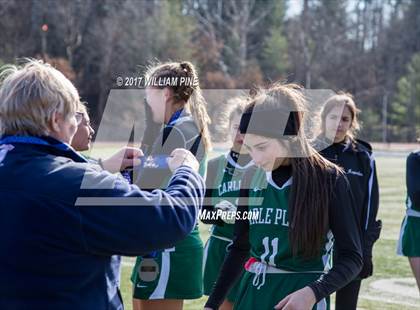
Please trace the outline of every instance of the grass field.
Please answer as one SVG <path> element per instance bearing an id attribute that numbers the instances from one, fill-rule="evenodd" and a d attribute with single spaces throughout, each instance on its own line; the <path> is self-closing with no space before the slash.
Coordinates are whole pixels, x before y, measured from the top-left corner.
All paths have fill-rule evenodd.
<path id="1" fill-rule="evenodd" d="M 405 155 L 386 152 L 376 154 L 378 176 L 380 189 L 380 208 L 378 217 L 382 219 L 384 225 L 380 239 L 376 244 L 374 250 L 374 276 L 362 282 L 359 304 L 359 309 L 396 309 L 401 310 L 420 309 L 420 300 L 413 281 L 411 271 L 407 259 L 396 255 L 396 246 L 399 235 L 400 224 L 404 215 L 405 187 Z M 132 268 L 133 258 L 125 258 L 122 270 L 121 286 L 126 309 L 132 309 L 131 302 L 131 284 L 129 280 Z M 202 309 L 206 298 L 196 300 L 186 301 L 184 310 Z M 390 287 L 388 292 L 378 286 L 387 279 L 398 278 L 397 284 L 400 285 L 396 288 Z M 203 241 L 207 240 L 209 226 L 201 224 L 200 230 Z M 102 149 L 103 153 L 110 153 L 110 149 Z"/>

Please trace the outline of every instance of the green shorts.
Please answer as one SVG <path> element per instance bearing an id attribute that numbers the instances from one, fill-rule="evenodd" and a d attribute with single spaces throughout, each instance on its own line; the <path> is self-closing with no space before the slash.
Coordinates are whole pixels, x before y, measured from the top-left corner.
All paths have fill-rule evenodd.
<path id="1" fill-rule="evenodd" d="M 236 302 L 234 306 L 234 310 L 273 309 L 275 305 L 288 295 L 306 286 L 319 278 L 320 274 L 312 273 L 279 274 L 267 273 L 265 276 L 265 281 L 263 285 L 259 287 L 253 285 L 253 281 L 255 274 L 247 271 L 245 271 L 241 280 L 237 297 Z M 313 307 L 313 310 L 329 310 L 329 298 L 327 298 L 322 300 Z"/>
<path id="2" fill-rule="evenodd" d="M 404 256 L 411 257 L 420 257 L 420 217 L 409 216 L 405 216 L 401 226 L 400 236 L 398 244 L 398 248 L 397 253 Z"/>
<path id="3" fill-rule="evenodd" d="M 203 256 L 203 247 L 177 250 L 176 247 L 159 252 L 154 261 L 157 263 L 159 272 L 155 280 L 151 281 L 145 281 L 140 278 L 138 272 L 139 265 L 143 259 L 140 257 L 137 258 L 135 267 L 132 274 L 131 279 L 133 283 L 133 298 L 146 300 L 161 299 L 195 299 L 200 298 L 203 294 L 202 266 Z"/>
<path id="4" fill-rule="evenodd" d="M 222 266 L 226 255 L 228 251 L 228 248 L 231 243 L 231 241 L 218 239 L 217 237 L 211 236 L 208 240 L 205 247 L 204 252 L 204 271 L 203 275 L 204 287 L 204 294 L 208 296 L 210 295 L 213 287 L 219 275 L 220 270 Z M 239 280 L 230 290 L 227 295 L 227 300 L 232 303 L 234 303 L 236 299 L 237 292 L 239 287 Z"/>

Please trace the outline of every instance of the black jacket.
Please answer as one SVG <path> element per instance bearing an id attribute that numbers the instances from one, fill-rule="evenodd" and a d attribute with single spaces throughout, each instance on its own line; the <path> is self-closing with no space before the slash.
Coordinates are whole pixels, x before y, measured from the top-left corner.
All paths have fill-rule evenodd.
<path id="1" fill-rule="evenodd" d="M 349 181 L 355 202 L 355 207 L 358 213 L 359 221 L 362 232 L 362 240 L 364 261 L 371 261 L 373 244 L 379 237 L 381 226 L 381 222 L 376 220 L 379 204 L 379 194 L 375 160 L 372 153 L 372 148 L 370 144 L 364 141 L 356 139 L 347 139 L 341 143 L 335 143 L 320 151 L 320 154 L 332 162 L 342 167 Z M 361 278 L 371 276 L 372 270 L 362 270 Z M 323 140 L 318 137 L 318 143 Z"/>

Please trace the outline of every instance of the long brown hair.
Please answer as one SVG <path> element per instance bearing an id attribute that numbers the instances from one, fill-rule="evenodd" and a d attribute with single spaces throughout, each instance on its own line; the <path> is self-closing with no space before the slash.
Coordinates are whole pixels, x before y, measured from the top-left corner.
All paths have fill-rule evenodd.
<path id="1" fill-rule="evenodd" d="M 291 164 L 293 181 L 289 201 L 289 239 L 294 256 L 298 254 L 306 258 L 310 258 L 319 254 L 326 237 L 329 220 L 328 208 L 333 190 L 335 177 L 331 176 L 341 174 L 340 168 L 326 160 L 312 148 L 309 141 L 305 136 L 304 129 L 305 100 L 300 86 L 295 84 L 275 84 L 267 90 L 260 90 L 257 96 L 253 97 L 244 113 L 252 113 L 253 117 L 259 112 L 268 112 L 274 119 L 283 117 L 285 112 L 290 114 L 288 122 L 293 123 L 292 127 L 297 129 L 295 133 L 289 136 L 285 137 L 283 132 L 274 130 L 274 132 L 265 136 L 278 139 L 281 143 L 285 140 L 289 141 L 289 145 L 298 156 L 292 156 L 288 158 Z M 248 127 L 246 132 L 252 133 L 252 128 Z M 275 124 L 265 124 L 269 126 Z M 289 113 L 293 111 L 298 113 Z"/>
<path id="2" fill-rule="evenodd" d="M 200 132 L 203 144 L 207 151 L 211 149 L 211 141 L 208 126 L 211 122 L 206 109 L 206 102 L 202 94 L 197 73 L 193 64 L 184 60 L 183 62 L 168 62 L 154 65 L 149 67 L 146 72 L 146 81 L 152 81 L 155 79 L 170 79 L 174 78 L 179 79 L 184 78 L 185 83 L 181 83 L 180 80 L 174 85 L 172 84 L 168 86 L 158 86 L 158 88 L 163 88 L 168 87 L 172 89 L 175 102 L 185 102 L 190 109 L 195 122 Z"/>

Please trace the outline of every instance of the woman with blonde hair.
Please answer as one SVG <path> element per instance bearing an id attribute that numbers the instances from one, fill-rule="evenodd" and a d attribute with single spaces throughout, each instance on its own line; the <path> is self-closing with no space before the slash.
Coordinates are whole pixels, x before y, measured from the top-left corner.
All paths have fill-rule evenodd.
<path id="1" fill-rule="evenodd" d="M 336 309 L 352 310 L 356 309 L 361 280 L 371 276 L 373 272 L 372 251 L 374 243 L 379 237 L 382 222 L 376 220 L 379 204 L 379 194 L 375 160 L 372 153 L 372 146 L 368 143 L 356 138 L 360 126 L 358 120 L 359 110 L 350 94 L 340 93 L 329 98 L 326 102 L 321 113 L 322 126 L 322 132 L 318 139 L 317 143 L 326 143 L 331 146 L 321 150 L 320 154 L 343 169 L 350 184 L 357 211 L 359 226 L 362 232 L 363 260 L 363 267 L 355 280 L 336 292 Z"/>
<path id="2" fill-rule="evenodd" d="M 200 175 L 205 175 L 207 153 L 211 147 L 208 125 L 210 120 L 206 110 L 206 103 L 202 95 L 196 70 L 192 63 L 184 61 L 182 62 L 169 62 L 156 65 L 149 68 L 146 73 L 146 116 L 147 126 L 141 145 L 146 157 L 145 165 L 136 170 L 135 182 L 141 189 L 151 189 L 164 187 L 170 175 L 165 163 L 166 159 L 175 148 L 184 148 L 191 151 L 200 163 Z M 193 299 L 200 298 L 203 293 L 202 271 L 203 245 L 197 225 L 192 233 L 172 248 L 138 257 L 131 278 L 134 285 L 133 290 L 133 303 L 134 309 L 182 309 L 184 299 Z M 144 270 L 152 270 L 151 277 L 145 276 Z"/>
<path id="3" fill-rule="evenodd" d="M 114 259 L 115 255 L 133 256 L 172 246 L 187 236 L 195 226 L 197 214 L 204 194 L 204 181 L 198 173 L 198 162 L 189 151 L 177 149 L 173 152 L 168 164 L 174 172 L 166 190 L 142 191 L 135 185 L 130 185 L 120 176 L 112 174 L 90 163 L 70 146 L 80 119 L 76 115 L 80 102 L 78 91 L 63 74 L 49 65 L 31 60 L 19 67 L 11 66 L 1 73 L 0 98 L 0 242 L 4 255 L 0 255 L 0 309 L 106 309 L 115 310 L 123 308 L 119 286 L 120 262 Z M 124 158 L 132 165 L 142 153 L 139 149 L 129 148 L 120 159 L 119 167 Z M 153 237 L 156 229 L 160 231 L 159 238 Z"/>

